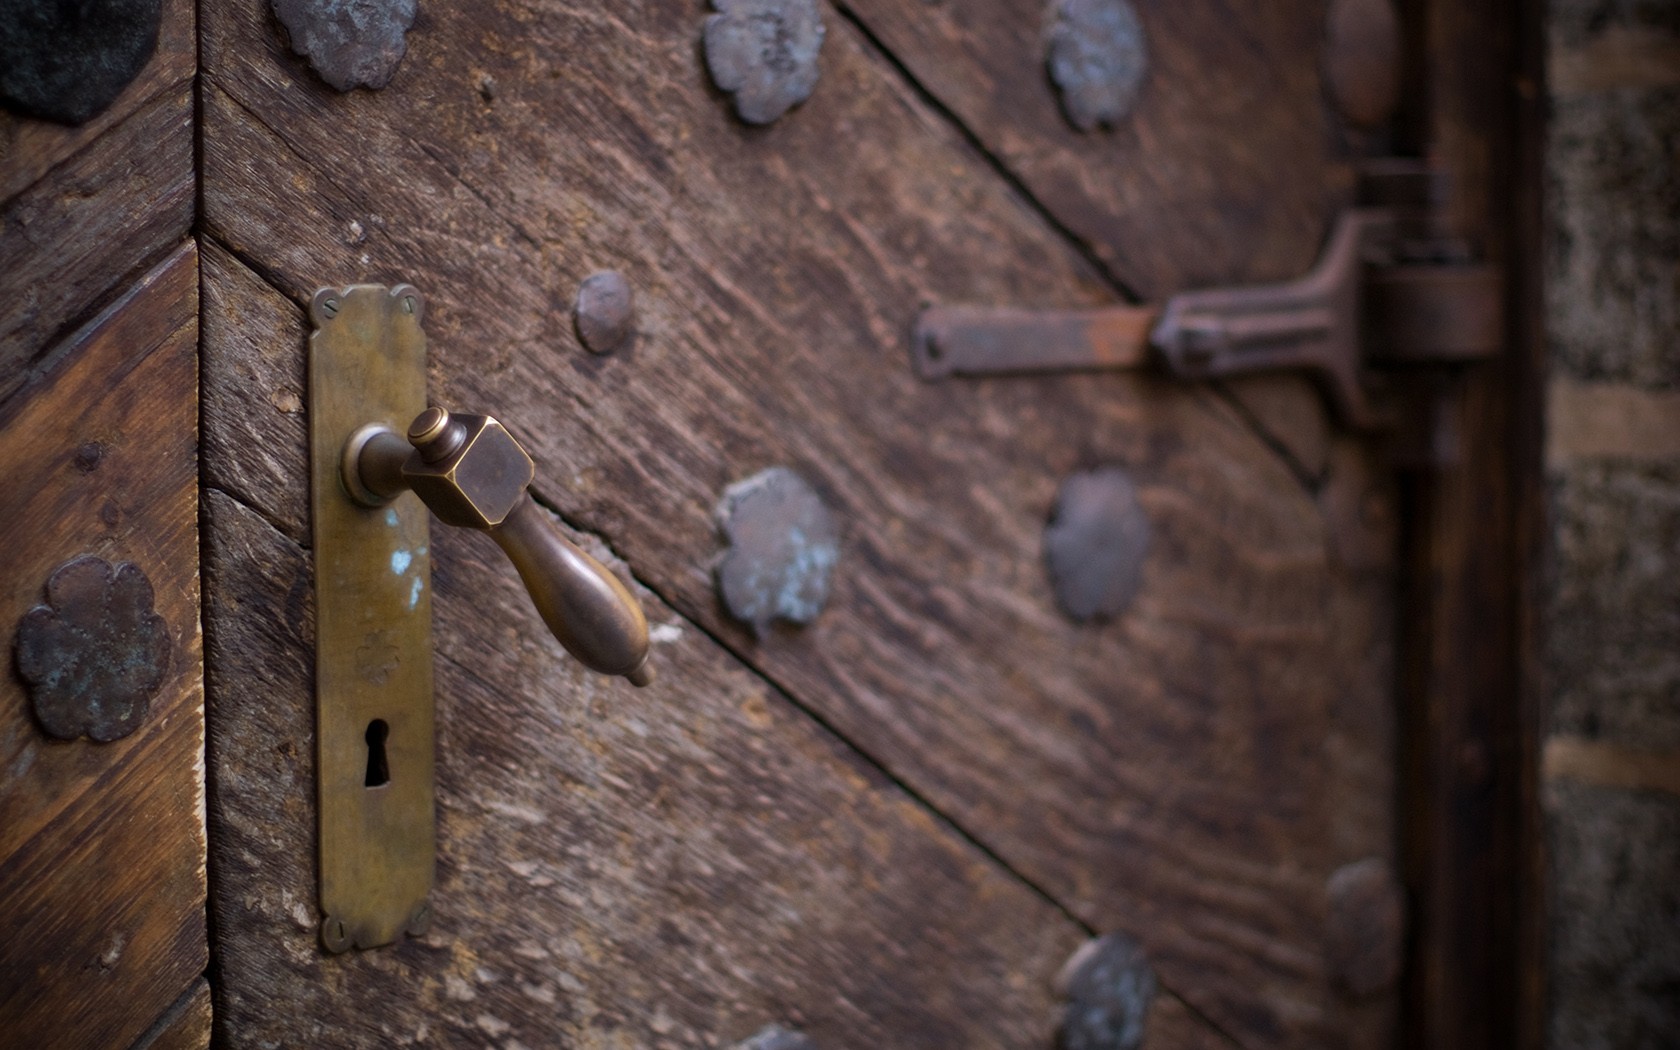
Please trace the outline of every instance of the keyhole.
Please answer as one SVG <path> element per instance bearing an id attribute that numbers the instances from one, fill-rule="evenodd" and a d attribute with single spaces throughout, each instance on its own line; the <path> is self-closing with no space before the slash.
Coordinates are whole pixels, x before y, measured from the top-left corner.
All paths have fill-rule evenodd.
<path id="1" fill-rule="evenodd" d="M 364 785 L 369 788 L 382 786 L 388 783 L 390 779 L 389 767 L 386 750 L 386 742 L 389 732 L 388 724 L 383 719 L 375 719 L 369 723 L 365 736 L 368 749 L 368 755 Z"/>

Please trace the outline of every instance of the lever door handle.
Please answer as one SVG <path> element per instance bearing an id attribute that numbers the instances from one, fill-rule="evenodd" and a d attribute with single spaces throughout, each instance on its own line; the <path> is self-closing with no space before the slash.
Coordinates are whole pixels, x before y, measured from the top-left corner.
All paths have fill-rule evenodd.
<path id="1" fill-rule="evenodd" d="M 649 636 L 645 616 L 638 602 L 611 572 L 559 532 L 543 515 L 527 489 L 534 477 L 534 461 L 499 421 L 490 416 L 455 413 L 433 406 L 417 415 L 404 439 L 384 425 L 368 425 L 355 432 L 345 446 L 341 469 L 346 489 L 358 503 L 378 507 L 411 490 L 443 523 L 487 532 L 511 559 L 549 630 L 567 651 L 594 671 L 626 677 L 637 686 L 650 685 L 654 675 L 648 664 Z"/>

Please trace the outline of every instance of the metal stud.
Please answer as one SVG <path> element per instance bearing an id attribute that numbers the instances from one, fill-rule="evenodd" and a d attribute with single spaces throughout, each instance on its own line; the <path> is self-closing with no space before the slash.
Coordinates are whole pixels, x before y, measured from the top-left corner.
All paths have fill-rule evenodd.
<path id="1" fill-rule="evenodd" d="M 82 124 L 106 109 L 136 77 L 155 53 L 161 21 L 161 0 L 80 0 L 74 4 L 53 0 L 17 0 L 0 12 L 0 103 L 23 114 L 72 125 Z"/>
<path id="2" fill-rule="evenodd" d="M 358 87 L 381 89 L 389 83 L 406 52 L 406 34 L 417 16 L 417 0 L 271 0 L 273 11 L 287 33 L 293 51 L 304 58 L 328 85 L 344 93 Z"/>
<path id="3" fill-rule="evenodd" d="M 1143 570 L 1151 542 L 1152 529 L 1131 478 L 1123 468 L 1112 466 L 1074 474 L 1063 482 L 1045 534 L 1046 562 L 1057 603 L 1068 616 L 1079 622 L 1114 617 L 1128 609 L 1142 585 Z"/>
<path id="4" fill-rule="evenodd" d="M 131 562 L 114 566 L 93 555 L 83 555 L 57 567 L 46 582 L 47 602 L 28 611 L 19 624 L 15 642 L 16 667 L 27 685 L 36 719 L 50 736 L 68 740 L 84 735 L 101 743 L 127 736 L 145 721 L 151 700 L 167 676 L 172 642 L 166 622 L 153 611 L 153 588 L 144 573 Z"/>
<path id="5" fill-rule="evenodd" d="M 626 345 L 634 333 L 635 319 L 634 299 L 630 284 L 620 272 L 610 270 L 592 274 L 581 283 L 576 299 L 575 322 L 578 335 L 585 348 L 596 354 L 612 353 Z"/>
<path id="6" fill-rule="evenodd" d="M 1071 125 L 1083 132 L 1116 125 L 1130 113 L 1136 103 L 1148 69 L 1148 49 L 1140 20 L 1129 0 L 1054 0 L 1049 30 L 1047 63 L 1050 76 L 1059 91 L 1064 112 Z"/>
<path id="7" fill-rule="evenodd" d="M 1402 82 L 1400 25 L 1391 0 L 1333 0 L 1328 11 L 1324 63 L 1326 87 L 1339 112 L 1352 124 L 1362 127 L 1375 127 L 1390 119 L 1398 107 Z"/>
<path id="8" fill-rule="evenodd" d="M 1394 986 L 1403 965 L 1405 922 L 1404 889 L 1389 862 L 1372 856 L 1340 868 L 1327 880 L 1326 956 L 1332 973 L 1343 990 L 1355 997 L 1370 996 Z"/>
<path id="9" fill-rule="evenodd" d="M 1122 934 L 1110 934 L 1087 942 L 1066 963 L 1057 981 L 1057 995 L 1065 1001 L 1058 1043 L 1061 1050 L 1137 1050 L 1143 1041 L 1147 1016 L 1157 989 L 1156 977 L 1140 945 Z"/>
<path id="10" fill-rule="evenodd" d="M 815 619 L 828 599 L 832 573 L 839 556 L 839 531 L 832 515 L 815 490 L 793 470 L 777 466 L 727 488 L 717 510 L 718 527 L 730 546 L 716 569 L 719 592 L 731 616 L 751 625 L 761 638 L 774 620 L 803 625 Z"/>
<path id="11" fill-rule="evenodd" d="M 756 125 L 769 124 L 810 97 L 819 78 L 818 57 L 826 33 L 817 0 L 712 0 L 717 13 L 707 17 L 702 34 L 706 63 L 715 86 L 733 97 L 735 110 L 742 121 Z"/>

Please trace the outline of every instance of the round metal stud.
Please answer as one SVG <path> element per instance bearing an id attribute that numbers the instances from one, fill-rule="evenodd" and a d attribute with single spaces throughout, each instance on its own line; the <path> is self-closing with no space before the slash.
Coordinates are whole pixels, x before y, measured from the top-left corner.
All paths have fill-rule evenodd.
<path id="1" fill-rule="evenodd" d="M 1044 537 L 1047 566 L 1058 604 L 1069 617 L 1079 622 L 1115 617 L 1128 609 L 1142 585 L 1144 567 L 1151 542 L 1152 529 L 1128 472 L 1113 466 L 1074 474 L 1063 482 Z"/>
<path id="2" fill-rule="evenodd" d="M 610 270 L 593 274 L 581 283 L 576 299 L 575 322 L 578 335 L 585 348 L 596 354 L 608 354 L 620 349 L 628 343 L 635 330 L 635 316 L 633 292 L 628 280 L 619 272 Z"/>

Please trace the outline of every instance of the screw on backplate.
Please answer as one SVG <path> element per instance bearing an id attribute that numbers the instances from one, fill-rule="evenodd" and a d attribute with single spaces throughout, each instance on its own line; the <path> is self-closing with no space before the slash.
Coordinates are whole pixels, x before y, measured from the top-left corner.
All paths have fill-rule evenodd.
<path id="1" fill-rule="evenodd" d="M 1072 474 L 1062 485 L 1045 534 L 1045 555 L 1051 583 L 1059 606 L 1071 618 L 1079 622 L 1114 617 L 1127 610 L 1141 588 L 1144 567 L 1151 542 L 1151 525 L 1129 474 L 1121 467 L 1113 466 Z"/>
<path id="2" fill-rule="evenodd" d="M 410 936 L 417 937 L 423 936 L 430 930 L 433 920 L 433 912 L 429 902 L 422 902 L 411 916 L 406 926 L 406 931 Z"/>
<path id="3" fill-rule="evenodd" d="M 1109 934 L 1087 942 L 1068 960 L 1057 980 L 1056 993 L 1065 1001 L 1058 1041 L 1059 1050 L 1136 1050 L 1143 1042 L 1147 1015 L 1156 992 L 1156 979 L 1140 945 L 1122 934 Z"/>
<path id="4" fill-rule="evenodd" d="M 1326 885 L 1328 904 L 1325 937 L 1326 959 L 1338 985 L 1355 998 L 1372 995 L 1394 986 L 1402 969 L 1405 926 L 1404 891 L 1391 865 L 1381 858 L 1371 857 L 1346 865 L 1331 875 Z"/>
<path id="5" fill-rule="evenodd" d="M 326 950 L 335 954 L 341 953 L 351 948 L 351 938 L 349 930 L 344 921 L 336 916 L 328 915 L 323 919 L 320 929 L 321 941 Z"/>
<path id="6" fill-rule="evenodd" d="M 415 297 L 411 295 L 403 297 L 402 301 L 403 311 L 408 314 L 412 315 L 415 311 Z"/>
<path id="7" fill-rule="evenodd" d="M 323 301 L 321 305 L 321 311 L 323 315 L 329 318 L 336 316 L 340 307 L 339 300 L 330 298 Z"/>

